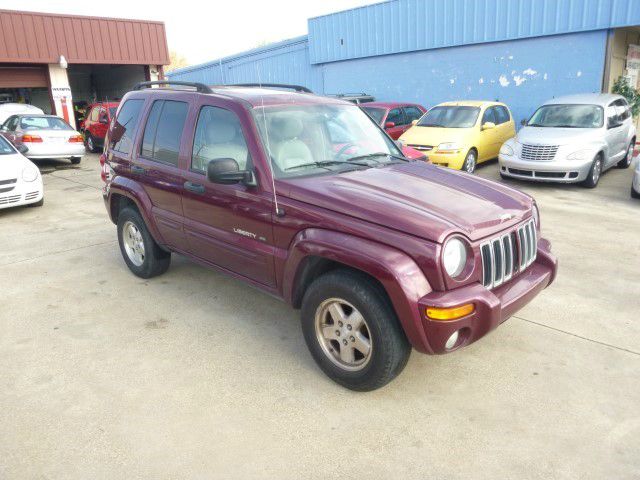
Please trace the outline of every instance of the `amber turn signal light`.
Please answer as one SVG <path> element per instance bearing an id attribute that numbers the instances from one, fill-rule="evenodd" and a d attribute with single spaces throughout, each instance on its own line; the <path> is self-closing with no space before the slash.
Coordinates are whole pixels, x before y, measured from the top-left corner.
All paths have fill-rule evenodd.
<path id="1" fill-rule="evenodd" d="M 428 318 L 438 321 L 450 321 L 459 319 L 472 313 L 475 311 L 475 307 L 473 303 L 460 306 L 447 308 L 431 307 L 426 307 L 426 314 Z"/>
<path id="2" fill-rule="evenodd" d="M 84 141 L 84 137 L 83 139 L 82 135 L 75 135 L 69 138 L 69 140 L 70 143 L 83 143 Z"/>

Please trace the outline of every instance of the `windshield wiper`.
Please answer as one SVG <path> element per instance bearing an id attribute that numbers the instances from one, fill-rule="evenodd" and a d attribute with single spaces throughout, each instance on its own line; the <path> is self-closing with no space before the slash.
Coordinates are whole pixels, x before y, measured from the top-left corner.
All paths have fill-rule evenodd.
<path id="1" fill-rule="evenodd" d="M 374 160 L 377 164 L 383 163 L 373 159 L 376 157 L 384 156 L 405 162 L 409 162 L 410 160 L 406 158 L 395 155 L 390 153 L 381 152 L 377 152 L 373 153 L 362 155 L 352 157 L 347 160 L 348 163 L 353 163 L 358 164 L 353 161 L 364 160 Z"/>
<path id="2" fill-rule="evenodd" d="M 332 165 L 347 165 L 351 164 L 366 167 L 370 167 L 370 165 L 365 163 L 352 162 L 348 161 L 328 160 L 321 161 L 311 162 L 308 163 L 297 165 L 290 167 L 284 169 L 284 171 L 288 171 L 296 169 L 312 167 L 319 167 L 323 168 Z"/>
<path id="3" fill-rule="evenodd" d="M 539 127 L 546 128 L 547 126 L 541 124 L 535 123 L 530 123 L 524 126 L 536 127 Z"/>
<path id="4" fill-rule="evenodd" d="M 417 126 L 430 127 L 440 127 L 440 128 L 444 127 L 444 125 L 436 123 L 425 123 L 423 124 L 416 124 Z"/>

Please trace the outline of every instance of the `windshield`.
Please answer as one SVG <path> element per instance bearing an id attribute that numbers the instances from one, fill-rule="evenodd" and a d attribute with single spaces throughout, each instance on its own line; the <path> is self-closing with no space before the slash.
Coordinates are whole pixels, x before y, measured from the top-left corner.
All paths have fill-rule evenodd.
<path id="1" fill-rule="evenodd" d="M 15 154 L 16 152 L 15 150 L 5 138 L 1 135 L 0 136 L 0 155 Z"/>
<path id="2" fill-rule="evenodd" d="M 264 107 L 254 109 L 255 118 L 264 146 L 271 157 L 275 178 L 284 178 L 329 172 L 337 172 L 383 165 L 406 160 L 394 142 L 356 105 L 293 105 L 284 107 Z"/>
<path id="3" fill-rule="evenodd" d="M 23 130 L 72 130 L 71 126 L 69 125 L 62 119 L 57 117 L 37 117 L 22 117 L 20 121 L 20 128 Z"/>
<path id="4" fill-rule="evenodd" d="M 459 106 L 441 106 L 430 109 L 418 122 L 416 125 L 426 127 L 461 128 L 469 128 L 475 125 L 480 109 L 479 107 Z"/>
<path id="5" fill-rule="evenodd" d="M 568 104 L 560 104 L 556 105 L 546 105 L 539 108 L 533 115 L 526 126 L 536 127 L 565 128 L 598 128 L 603 126 L 604 111 L 602 107 L 595 105 L 590 105 L 578 104 L 574 105 Z"/>
<path id="6" fill-rule="evenodd" d="M 382 119 L 384 118 L 386 110 L 382 108 L 372 107 L 361 107 L 364 111 L 372 117 L 377 124 L 381 125 L 382 123 Z"/>

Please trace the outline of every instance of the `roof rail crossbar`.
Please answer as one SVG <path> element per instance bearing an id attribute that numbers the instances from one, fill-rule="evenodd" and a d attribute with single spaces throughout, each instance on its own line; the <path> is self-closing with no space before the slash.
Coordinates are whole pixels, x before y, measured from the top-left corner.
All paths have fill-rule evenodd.
<path id="1" fill-rule="evenodd" d="M 226 86 L 245 87 L 254 87 L 281 88 L 290 89 L 297 92 L 310 93 L 314 93 L 308 88 L 303 86 L 297 85 L 288 84 L 268 83 L 243 83 L 241 84 L 226 85 Z"/>
<path id="2" fill-rule="evenodd" d="M 213 93 L 210 87 L 204 84 L 196 82 L 179 81 L 167 80 L 160 80 L 156 81 L 146 81 L 137 83 L 132 90 L 140 90 L 144 88 L 150 87 L 154 85 L 165 85 L 172 86 L 170 85 L 186 86 L 195 88 L 197 92 L 202 93 Z"/>

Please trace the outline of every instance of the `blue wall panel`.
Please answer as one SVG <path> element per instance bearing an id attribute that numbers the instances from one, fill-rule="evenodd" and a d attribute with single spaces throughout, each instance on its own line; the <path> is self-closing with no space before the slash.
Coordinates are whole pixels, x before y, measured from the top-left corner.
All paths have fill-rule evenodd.
<path id="1" fill-rule="evenodd" d="M 309 19 L 309 45 L 311 62 L 315 64 L 372 56 L 471 44 L 603 29 L 640 24 L 640 0 L 392 0 L 319 17 Z"/>
<path id="2" fill-rule="evenodd" d="M 528 117 L 540 103 L 552 97 L 568 94 L 601 91 L 604 66 L 607 30 L 597 31 L 464 46 L 350 60 L 322 65 L 325 93 L 352 92 L 364 92 L 374 95 L 379 101 L 414 101 L 429 107 L 441 102 L 460 99 L 499 100 L 509 104 L 517 121 Z"/>

